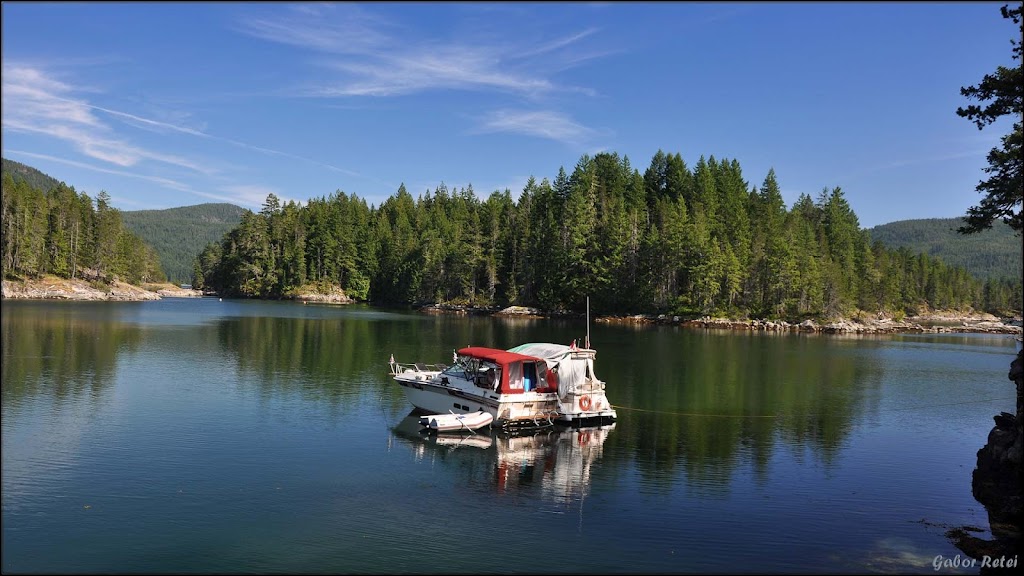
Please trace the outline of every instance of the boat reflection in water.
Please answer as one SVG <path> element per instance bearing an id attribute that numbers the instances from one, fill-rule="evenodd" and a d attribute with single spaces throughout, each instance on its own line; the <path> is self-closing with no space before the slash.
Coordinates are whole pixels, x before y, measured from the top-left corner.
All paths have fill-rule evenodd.
<path id="1" fill-rule="evenodd" d="M 590 482 L 591 468 L 602 457 L 604 441 L 616 424 L 587 428 L 554 426 L 538 430 L 512 432 L 486 428 L 472 432 L 427 432 L 419 423 L 419 416 L 411 413 L 394 428 L 395 437 L 411 443 L 416 460 L 455 459 L 462 465 L 469 465 L 474 476 L 480 471 L 489 469 L 490 482 L 500 494 L 529 486 L 532 490 L 540 487 L 541 492 L 554 499 L 567 502 L 585 496 Z"/>

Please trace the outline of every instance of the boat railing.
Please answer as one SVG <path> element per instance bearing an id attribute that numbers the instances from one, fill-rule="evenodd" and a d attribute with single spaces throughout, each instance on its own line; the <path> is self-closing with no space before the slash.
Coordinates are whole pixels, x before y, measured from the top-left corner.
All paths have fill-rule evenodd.
<path id="1" fill-rule="evenodd" d="M 409 370 L 420 373 L 427 372 L 441 372 L 448 367 L 444 364 L 403 363 L 395 362 L 390 363 L 392 375 L 397 375 Z"/>

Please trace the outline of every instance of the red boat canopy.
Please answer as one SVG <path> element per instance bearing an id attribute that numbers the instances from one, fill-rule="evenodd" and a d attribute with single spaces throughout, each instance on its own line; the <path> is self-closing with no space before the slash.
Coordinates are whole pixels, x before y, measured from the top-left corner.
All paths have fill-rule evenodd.
<path id="1" fill-rule="evenodd" d="M 519 361 L 536 362 L 544 362 L 539 358 L 498 349 L 482 347 L 469 347 L 458 350 L 458 354 L 491 361 L 501 365 L 507 365 L 513 362 Z"/>
<path id="2" fill-rule="evenodd" d="M 483 347 L 469 347 L 458 350 L 458 354 L 479 360 L 492 362 L 500 367 L 500 381 L 495 382 L 495 391 L 505 394 L 514 393 L 522 393 L 528 391 L 541 391 L 546 392 L 557 390 L 557 381 L 546 369 L 546 364 L 543 359 L 536 357 L 503 350 Z"/>

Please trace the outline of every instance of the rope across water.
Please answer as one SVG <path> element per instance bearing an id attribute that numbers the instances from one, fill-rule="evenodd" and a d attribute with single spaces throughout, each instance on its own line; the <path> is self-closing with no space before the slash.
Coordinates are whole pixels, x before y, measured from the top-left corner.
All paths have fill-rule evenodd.
<path id="1" fill-rule="evenodd" d="M 736 418 L 783 418 L 790 414 L 722 414 L 667 411 L 646 409 L 615 405 L 611 405 L 613 409 L 620 410 L 682 416 L 703 417 Z M 879 412 L 912 410 L 953 406 L 999 401 L 1011 401 L 1016 399 L 1012 397 L 1005 398 L 991 398 L 987 399 L 949 403 L 897 408 L 891 408 L 883 410 Z"/>

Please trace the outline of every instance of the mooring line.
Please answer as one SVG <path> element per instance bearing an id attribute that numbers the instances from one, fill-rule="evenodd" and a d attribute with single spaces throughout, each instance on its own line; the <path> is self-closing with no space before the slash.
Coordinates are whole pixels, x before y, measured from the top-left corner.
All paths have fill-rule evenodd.
<path id="1" fill-rule="evenodd" d="M 780 415 L 755 415 L 733 414 L 720 414 L 698 413 L 676 412 L 644 409 L 640 408 L 635 408 L 616 405 L 612 405 L 612 409 L 623 410 L 673 415 L 684 416 L 713 417 L 740 418 L 776 418 Z"/>
<path id="2" fill-rule="evenodd" d="M 781 418 L 794 415 L 795 414 L 787 413 L 766 415 L 760 414 L 723 414 L 682 412 L 653 410 L 615 405 L 611 405 L 613 409 L 641 412 L 682 416 L 709 417 L 732 418 Z M 881 412 L 911 410 L 962 405 L 998 401 L 1006 401 L 1015 400 L 1015 398 L 1009 397 L 1007 398 L 994 398 L 979 400 L 908 407 L 883 409 L 878 411 Z M 817 415 L 815 414 L 799 414 L 803 416 Z"/>

